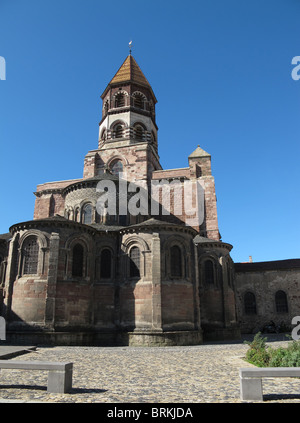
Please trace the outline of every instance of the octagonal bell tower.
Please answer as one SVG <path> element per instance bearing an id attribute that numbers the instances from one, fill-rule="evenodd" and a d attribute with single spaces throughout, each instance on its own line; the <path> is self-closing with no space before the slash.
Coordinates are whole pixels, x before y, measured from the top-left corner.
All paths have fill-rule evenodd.
<path id="1" fill-rule="evenodd" d="M 89 152 L 85 159 L 84 178 L 99 176 L 107 169 L 116 174 L 123 171 L 128 181 L 141 180 L 150 181 L 152 177 L 152 172 L 161 169 L 158 153 L 157 128 L 155 116 L 155 108 L 157 101 L 151 86 L 136 61 L 130 53 L 109 83 L 101 96 L 102 102 L 102 116 L 99 127 L 98 149 Z"/>

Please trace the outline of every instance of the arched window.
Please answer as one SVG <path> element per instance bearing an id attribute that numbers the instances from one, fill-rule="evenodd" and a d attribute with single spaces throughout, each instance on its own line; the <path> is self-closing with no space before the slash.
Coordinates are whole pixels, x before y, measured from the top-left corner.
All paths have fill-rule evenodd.
<path id="1" fill-rule="evenodd" d="M 130 277 L 140 277 L 140 251 L 138 247 L 132 247 L 130 251 L 129 258 L 130 256 Z"/>
<path id="2" fill-rule="evenodd" d="M 136 125 L 134 129 L 134 133 L 135 139 L 139 140 L 143 140 L 144 129 L 143 128 L 141 125 Z"/>
<path id="3" fill-rule="evenodd" d="M 119 125 L 116 125 L 114 129 L 115 133 L 115 138 L 122 138 L 123 134 L 123 126 L 121 124 L 117 124 Z"/>
<path id="4" fill-rule="evenodd" d="M 102 141 L 105 141 L 107 137 L 107 133 L 105 128 L 102 130 L 101 137 L 100 137 Z"/>
<path id="5" fill-rule="evenodd" d="M 49 213 L 49 217 L 50 217 L 54 216 L 55 212 L 55 200 L 53 195 L 51 195 L 50 202 Z"/>
<path id="6" fill-rule="evenodd" d="M 75 209 L 74 216 L 74 220 L 75 222 L 79 222 L 80 216 L 80 211 L 78 207 Z"/>
<path id="7" fill-rule="evenodd" d="M 88 204 L 85 204 L 82 211 L 82 223 L 87 224 L 91 224 L 92 222 L 92 206 L 89 202 Z"/>
<path id="8" fill-rule="evenodd" d="M 107 278 L 105 279 L 111 278 L 112 260 L 112 255 L 110 250 L 106 248 L 102 250 L 100 258 L 100 277 L 103 278 Z"/>
<path id="9" fill-rule="evenodd" d="M 288 309 L 287 296 L 285 292 L 281 290 L 280 290 L 276 292 L 275 296 L 276 312 L 279 313 L 287 313 L 288 311 Z"/>
<path id="10" fill-rule="evenodd" d="M 178 246 L 174 245 L 176 246 L 172 246 L 170 250 L 170 265 L 171 277 L 182 277 L 182 257 L 181 250 Z"/>
<path id="11" fill-rule="evenodd" d="M 143 95 L 137 93 L 137 94 L 134 95 L 134 107 L 141 109 L 144 109 L 144 99 Z"/>
<path id="12" fill-rule="evenodd" d="M 214 284 L 215 280 L 214 273 L 214 265 L 212 260 L 206 260 L 204 264 L 204 275 L 205 283 L 209 285 L 212 284 Z"/>
<path id="13" fill-rule="evenodd" d="M 122 93 L 118 93 L 115 98 L 115 107 L 124 107 L 125 105 L 125 95 Z"/>
<path id="14" fill-rule="evenodd" d="M 246 292 L 244 296 L 244 306 L 245 314 L 255 314 L 257 313 L 256 308 L 256 300 L 255 295 L 251 292 Z"/>
<path id="15" fill-rule="evenodd" d="M 27 238 L 26 238 L 24 242 L 22 247 L 23 267 L 23 274 L 37 274 L 38 269 L 38 265 L 39 247 L 37 239 L 35 236 L 31 236 Z"/>
<path id="16" fill-rule="evenodd" d="M 121 160 L 116 160 L 111 164 L 110 168 L 113 175 L 118 176 L 119 176 L 119 174 L 123 172 L 123 164 Z"/>
<path id="17" fill-rule="evenodd" d="M 82 245 L 80 244 L 76 244 L 73 248 L 73 253 L 72 272 L 72 276 L 78 277 L 82 277 L 83 275 L 84 254 L 84 249 Z"/>

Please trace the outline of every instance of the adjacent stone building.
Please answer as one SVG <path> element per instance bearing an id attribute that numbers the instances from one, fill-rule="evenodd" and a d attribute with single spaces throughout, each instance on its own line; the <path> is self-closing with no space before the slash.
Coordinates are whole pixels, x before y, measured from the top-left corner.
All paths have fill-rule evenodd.
<path id="1" fill-rule="evenodd" d="M 237 312 L 239 317 L 239 322 L 242 333 L 255 333 L 266 330 L 266 326 L 270 326 L 270 330 L 285 331 L 291 332 L 293 317 L 300 316 L 300 259 L 292 259 L 269 262 L 239 263 L 235 263 L 235 279 Z"/>
<path id="2" fill-rule="evenodd" d="M 274 290 L 271 274 L 268 283 L 258 275 L 249 278 L 248 269 L 236 268 L 229 254 L 233 246 L 220 240 L 214 179 L 211 172 L 211 156 L 198 145 L 186 160 L 187 168 L 162 170 L 158 150 L 158 129 L 156 123 L 156 98 L 151 86 L 135 60 L 130 53 L 102 94 L 102 110 L 97 148 L 88 152 L 84 160 L 82 179 L 45 183 L 37 186 L 34 220 L 14 224 L 7 234 L 0 236 L 0 313 L 7 320 L 7 340 L 41 343 L 103 345 L 169 345 L 198 344 L 206 340 L 236 339 L 240 337 L 240 328 L 251 331 L 259 319 L 248 318 L 243 307 L 245 293 L 256 290 L 258 302 L 262 286 Z M 295 273 L 295 291 L 300 276 Z M 297 312 L 297 306 L 289 311 Z M 258 313 L 265 313 L 262 307 Z"/>

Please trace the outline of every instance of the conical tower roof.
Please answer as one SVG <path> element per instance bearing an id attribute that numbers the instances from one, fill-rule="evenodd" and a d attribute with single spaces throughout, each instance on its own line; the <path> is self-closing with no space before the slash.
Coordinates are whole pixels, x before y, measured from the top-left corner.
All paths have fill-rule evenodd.
<path id="1" fill-rule="evenodd" d="M 110 82 L 110 84 L 117 84 L 127 82 L 134 82 L 151 88 L 150 84 L 141 70 L 135 59 L 134 59 L 132 55 L 128 55 L 127 57 L 115 75 Z"/>
<path id="2" fill-rule="evenodd" d="M 132 83 L 143 86 L 150 90 L 156 103 L 157 101 L 155 96 L 150 84 L 137 63 L 133 56 L 130 53 L 112 79 L 109 83 L 101 97 L 103 98 L 106 93 L 108 88 L 112 86 L 120 85 L 120 86 L 125 84 Z"/>

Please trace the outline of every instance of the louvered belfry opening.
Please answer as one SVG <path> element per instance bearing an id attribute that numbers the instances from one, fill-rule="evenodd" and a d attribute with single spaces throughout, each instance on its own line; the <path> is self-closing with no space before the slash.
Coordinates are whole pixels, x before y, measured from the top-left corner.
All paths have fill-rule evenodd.
<path id="1" fill-rule="evenodd" d="M 116 95 L 115 104 L 116 107 L 124 107 L 125 105 L 125 95 L 122 93 L 120 93 Z"/>

